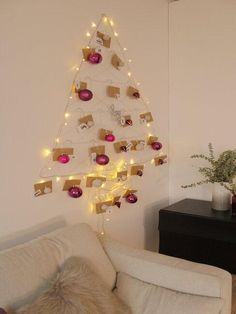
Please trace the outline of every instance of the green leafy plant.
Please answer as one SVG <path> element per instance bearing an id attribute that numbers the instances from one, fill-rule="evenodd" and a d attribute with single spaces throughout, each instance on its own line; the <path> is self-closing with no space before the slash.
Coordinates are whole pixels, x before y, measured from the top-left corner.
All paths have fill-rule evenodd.
<path id="1" fill-rule="evenodd" d="M 232 182 L 227 184 L 225 183 L 222 184 L 227 190 L 231 192 L 233 196 L 236 196 L 236 184 Z"/>
<path id="2" fill-rule="evenodd" d="M 203 154 L 196 154 L 191 156 L 191 158 L 196 159 L 201 159 L 205 160 L 209 162 L 209 167 L 199 167 L 198 171 L 202 174 L 205 179 L 201 181 L 194 183 L 186 185 L 182 185 L 181 188 L 195 187 L 202 184 L 208 183 L 212 183 L 217 182 L 229 190 L 231 189 L 236 192 L 236 185 L 233 184 L 233 179 L 236 175 L 236 150 L 229 150 L 222 152 L 219 156 L 217 160 L 215 157 L 214 150 L 212 145 L 210 142 L 208 145 L 209 151 L 209 155 L 207 156 Z M 227 185 L 224 183 L 228 183 Z"/>

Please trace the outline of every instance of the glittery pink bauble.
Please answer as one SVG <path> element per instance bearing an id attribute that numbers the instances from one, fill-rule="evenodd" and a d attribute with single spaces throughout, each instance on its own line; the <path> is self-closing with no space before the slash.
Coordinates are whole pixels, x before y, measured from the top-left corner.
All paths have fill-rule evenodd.
<path id="1" fill-rule="evenodd" d="M 98 64 L 102 62 L 102 56 L 101 54 L 96 52 L 97 53 L 93 53 L 89 54 L 88 59 L 88 61 L 92 64 Z"/>
<path id="2" fill-rule="evenodd" d="M 81 188 L 76 186 L 72 187 L 68 190 L 68 192 L 69 196 L 73 198 L 80 198 L 78 197 L 82 196 L 83 192 Z"/>
<path id="3" fill-rule="evenodd" d="M 115 136 L 112 134 L 109 134 L 105 135 L 105 140 L 109 142 L 113 142 L 115 140 Z"/>
<path id="4" fill-rule="evenodd" d="M 126 124 L 132 126 L 133 125 L 133 121 L 131 119 L 127 119 L 126 122 Z"/>
<path id="5" fill-rule="evenodd" d="M 96 159 L 96 163 L 100 165 L 107 165 L 109 162 L 109 157 L 107 155 L 103 154 L 99 155 L 97 155 Z"/>
<path id="6" fill-rule="evenodd" d="M 93 94 L 90 90 L 86 89 L 82 89 L 84 90 L 79 90 L 78 94 L 80 99 L 83 101 L 88 101 L 92 99 L 93 95 Z"/>
<path id="7" fill-rule="evenodd" d="M 61 156 L 60 154 L 57 160 L 61 163 L 64 164 L 69 162 L 70 160 L 70 159 L 69 155 L 65 154 L 61 154 Z"/>
<path id="8" fill-rule="evenodd" d="M 136 195 L 132 193 L 130 193 L 130 194 L 126 196 L 126 201 L 129 203 L 136 203 L 138 199 Z"/>
<path id="9" fill-rule="evenodd" d="M 151 144 L 152 148 L 152 149 L 156 150 L 160 150 L 162 148 L 162 144 L 159 142 L 154 142 Z"/>

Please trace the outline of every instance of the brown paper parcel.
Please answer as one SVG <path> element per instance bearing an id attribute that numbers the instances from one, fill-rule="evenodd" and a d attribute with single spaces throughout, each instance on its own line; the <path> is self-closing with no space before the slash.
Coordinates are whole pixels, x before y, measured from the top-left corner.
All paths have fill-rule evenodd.
<path id="1" fill-rule="evenodd" d="M 51 181 L 42 182 L 34 184 L 34 189 L 36 194 L 34 195 L 36 196 L 40 196 L 45 195 L 52 192 L 52 181 L 50 180 Z M 48 193 L 45 193 L 44 189 L 50 189 Z"/>
<path id="2" fill-rule="evenodd" d="M 59 156 L 63 154 L 69 155 L 73 155 L 74 153 L 74 149 L 72 148 L 54 148 L 53 151 L 53 161 L 57 161 Z"/>
<path id="3" fill-rule="evenodd" d="M 67 191 L 71 188 L 75 186 L 79 186 L 81 182 L 82 181 L 78 179 L 75 179 L 71 180 L 65 180 L 64 186 L 63 187 L 63 191 Z"/>

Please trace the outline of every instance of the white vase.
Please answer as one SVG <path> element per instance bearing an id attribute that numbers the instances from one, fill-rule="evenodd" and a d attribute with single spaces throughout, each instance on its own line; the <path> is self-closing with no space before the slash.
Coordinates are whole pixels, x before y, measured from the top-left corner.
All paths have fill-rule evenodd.
<path id="1" fill-rule="evenodd" d="M 225 211 L 230 210 L 231 206 L 231 193 L 220 184 L 221 183 L 215 182 L 212 186 L 212 209 L 220 211 Z"/>

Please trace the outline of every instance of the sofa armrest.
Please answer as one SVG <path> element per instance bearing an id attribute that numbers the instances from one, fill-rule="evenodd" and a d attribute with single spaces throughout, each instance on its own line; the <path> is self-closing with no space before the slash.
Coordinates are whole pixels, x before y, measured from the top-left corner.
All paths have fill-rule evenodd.
<path id="1" fill-rule="evenodd" d="M 105 237 L 102 241 L 104 249 L 110 258 L 117 272 L 123 272 L 128 274 L 133 277 L 149 283 L 180 292 L 191 294 L 212 297 L 218 297 L 224 299 L 224 309 L 221 313 L 231 313 L 232 276 L 228 272 L 216 267 L 192 262 L 144 250 L 140 250 L 129 248 L 115 241 Z"/>

